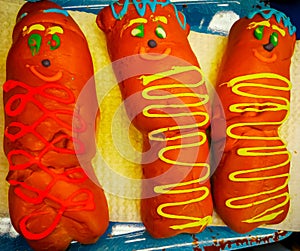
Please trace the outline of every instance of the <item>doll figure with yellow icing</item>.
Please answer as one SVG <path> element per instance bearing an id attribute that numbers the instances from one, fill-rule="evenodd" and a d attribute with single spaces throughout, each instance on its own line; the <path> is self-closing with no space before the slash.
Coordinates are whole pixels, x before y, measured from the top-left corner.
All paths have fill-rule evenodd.
<path id="1" fill-rule="evenodd" d="M 65 250 L 73 240 L 84 244 L 93 243 L 105 232 L 108 225 L 108 205 L 102 188 L 96 183 L 91 162 L 92 157 L 95 153 L 94 135 L 95 119 L 98 113 L 98 108 L 93 77 L 94 71 L 91 57 L 85 37 L 79 27 L 68 13 L 55 3 L 48 1 L 26 2 L 19 11 L 13 33 L 13 41 L 7 57 L 7 80 L 3 86 L 3 95 L 5 116 L 4 148 L 9 164 L 9 172 L 6 178 L 10 185 L 9 192 L 9 208 L 11 220 L 14 227 L 27 241 L 34 250 Z M 90 86 L 85 95 L 78 101 L 79 96 L 88 82 Z"/>
<path id="2" fill-rule="evenodd" d="M 290 66 L 295 44 L 295 28 L 291 23 L 289 18 L 283 13 L 271 8 L 264 7 L 235 22 L 230 31 L 227 46 L 221 66 L 216 89 L 223 106 L 226 121 L 225 144 L 224 152 L 214 152 L 222 156 L 220 163 L 213 176 L 213 194 L 216 211 L 228 226 L 235 231 L 241 233 L 249 232 L 255 228 L 265 224 L 276 224 L 282 222 L 289 212 L 290 198 L 288 186 L 291 154 L 287 149 L 287 145 L 280 136 L 280 128 L 289 116 L 290 92 L 291 88 L 290 75 Z M 218 115 L 213 115 L 213 122 L 224 119 Z M 222 138 L 214 138 L 213 140 L 216 146 Z"/>
<path id="3" fill-rule="evenodd" d="M 110 5 L 100 11 L 97 17 L 97 24 L 106 36 L 108 51 L 112 61 L 113 68 L 119 84 L 127 113 L 133 124 L 143 135 L 143 149 L 141 164 L 143 171 L 141 206 L 141 218 L 148 232 L 155 238 L 164 238 L 183 233 L 199 233 L 211 222 L 213 210 L 209 179 L 210 173 L 208 140 L 206 131 L 210 123 L 209 98 L 201 69 L 188 41 L 189 27 L 183 14 L 177 10 L 175 5 L 171 4 L 168 0 L 157 1 L 143 0 L 139 1 L 123 0 Z"/>

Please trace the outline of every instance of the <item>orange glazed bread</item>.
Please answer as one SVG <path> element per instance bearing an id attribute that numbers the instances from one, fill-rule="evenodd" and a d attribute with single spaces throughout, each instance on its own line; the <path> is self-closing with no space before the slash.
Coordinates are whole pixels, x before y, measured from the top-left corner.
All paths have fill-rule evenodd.
<path id="1" fill-rule="evenodd" d="M 214 138 L 215 156 L 222 156 L 218 167 L 213 176 L 213 194 L 216 211 L 227 225 L 236 232 L 244 233 L 264 224 L 277 224 L 284 220 L 289 210 L 290 200 L 288 186 L 290 162 L 290 154 L 279 134 L 280 127 L 288 117 L 291 85 L 290 80 L 290 66 L 295 44 L 295 28 L 284 14 L 272 8 L 263 8 L 237 21 L 230 30 L 228 43 L 220 70 L 217 85 L 217 93 L 223 106 L 226 123 L 226 131 L 223 139 L 219 131 L 219 138 Z M 218 125 L 223 118 L 220 112 L 213 116 L 214 125 Z M 220 145 L 225 138 L 224 152 L 220 151 Z"/>
<path id="2" fill-rule="evenodd" d="M 126 0 L 114 3 L 100 11 L 97 17 L 97 24 L 106 36 L 108 50 L 123 98 L 128 116 L 137 129 L 143 134 L 144 148 L 142 159 L 142 165 L 144 178 L 142 184 L 141 218 L 146 228 L 153 237 L 162 238 L 173 236 L 182 233 L 199 233 L 211 222 L 213 209 L 210 188 L 210 182 L 209 150 L 206 132 L 210 122 L 208 106 L 209 100 L 202 72 L 188 41 L 189 27 L 182 13 L 178 12 L 175 6 L 168 1 L 132 1 Z"/>
<path id="3" fill-rule="evenodd" d="M 108 225 L 108 209 L 106 199 L 102 189 L 96 181 L 91 164 L 91 160 L 95 153 L 94 132 L 97 113 L 97 103 L 93 78 L 93 66 L 86 39 L 78 26 L 67 12 L 53 2 L 47 1 L 25 3 L 19 12 L 13 34 L 13 42 L 7 58 L 7 80 L 3 86 L 3 95 L 5 115 L 5 125 L 4 150 L 9 163 L 9 172 L 6 178 L 10 185 L 9 192 L 9 208 L 12 224 L 19 233 L 25 237 L 31 247 L 35 250 L 65 250 L 73 240 L 86 244 L 95 242 L 105 231 Z"/>

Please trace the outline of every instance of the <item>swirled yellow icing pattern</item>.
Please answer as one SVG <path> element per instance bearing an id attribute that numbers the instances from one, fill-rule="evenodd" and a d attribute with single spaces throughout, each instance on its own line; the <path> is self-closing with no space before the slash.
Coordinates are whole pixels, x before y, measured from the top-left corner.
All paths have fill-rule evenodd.
<path id="1" fill-rule="evenodd" d="M 205 130 L 209 122 L 209 113 L 204 109 L 199 109 L 196 111 L 188 110 L 193 107 L 202 107 L 208 103 L 209 97 L 207 93 L 202 94 L 193 92 L 191 88 L 196 88 L 205 85 L 203 75 L 199 67 L 195 66 L 174 66 L 171 70 L 147 76 L 141 76 L 144 86 L 166 77 L 170 77 L 176 74 L 182 73 L 195 72 L 201 76 L 201 81 L 194 83 L 177 83 L 151 85 L 145 88 L 142 94 L 143 98 L 154 102 L 157 100 L 171 100 L 175 98 L 189 97 L 196 98 L 197 102 L 188 104 L 183 102 L 178 104 L 153 104 L 146 106 L 143 110 L 143 115 L 150 118 L 177 118 L 194 117 L 194 123 L 167 127 L 158 129 L 151 132 L 148 135 L 149 140 L 162 142 L 163 141 L 168 142 L 164 148 L 160 149 L 157 157 L 162 161 L 171 165 L 193 167 L 203 167 L 203 173 L 201 177 L 174 184 L 167 184 L 154 187 L 154 193 L 161 194 L 175 195 L 182 194 L 201 193 L 201 196 L 195 196 L 195 198 L 184 201 L 177 201 L 165 203 L 158 206 L 157 213 L 161 216 L 169 219 L 173 219 L 189 221 L 189 223 L 174 225 L 170 226 L 171 229 L 178 230 L 193 227 L 199 227 L 203 228 L 209 224 L 212 220 L 212 216 L 198 217 L 194 217 L 187 215 L 182 215 L 166 213 L 165 209 L 171 207 L 184 207 L 190 204 L 200 202 L 206 199 L 210 194 L 209 188 L 201 184 L 209 179 L 210 171 L 210 167 L 208 163 L 201 163 L 193 161 L 189 162 L 185 162 L 166 157 L 166 153 L 175 150 L 183 150 L 189 148 L 194 148 L 197 152 L 201 146 L 207 143 L 207 138 Z M 190 141 L 194 143 L 175 145 L 169 143 L 182 138 L 186 138 L 197 139 Z M 165 113 L 159 113 L 154 111 L 163 111 L 169 108 L 173 108 L 174 113 L 167 112 Z M 184 92 L 171 93 L 167 90 L 174 89 L 180 90 L 181 87 Z M 174 136 L 159 137 L 166 132 Z M 160 91 L 158 95 L 156 91 Z M 180 209 L 177 211 L 185 211 Z"/>
<path id="2" fill-rule="evenodd" d="M 252 187 L 258 182 L 265 180 L 273 180 L 278 179 L 283 182 L 281 185 L 259 192 L 242 196 L 230 198 L 226 202 L 226 206 L 232 209 L 242 209 L 249 208 L 267 203 L 272 200 L 281 198 L 282 202 L 269 208 L 253 217 L 245 220 L 246 223 L 253 223 L 269 221 L 273 220 L 279 215 L 284 212 L 282 207 L 289 203 L 290 197 L 287 191 L 289 177 L 289 173 L 283 173 L 275 175 L 269 175 L 263 176 L 260 174 L 264 171 L 277 170 L 289 164 L 291 156 L 286 147 L 285 143 L 281 140 L 280 136 L 250 135 L 239 134 L 237 128 L 263 126 L 277 126 L 278 130 L 277 135 L 280 127 L 288 117 L 289 111 L 289 100 L 283 96 L 278 96 L 266 95 L 262 93 L 268 93 L 267 90 L 273 90 L 285 92 L 289 92 L 291 88 L 291 84 L 288 79 L 280 75 L 272 73 L 257 73 L 238 77 L 225 84 L 231 88 L 232 92 L 242 97 L 253 98 L 254 102 L 232 104 L 229 108 L 232 113 L 255 112 L 273 112 L 286 111 L 286 115 L 282 120 L 276 121 L 263 121 L 236 123 L 227 127 L 226 133 L 229 138 L 240 140 L 255 140 L 257 146 L 239 148 L 237 153 L 241 156 L 254 157 L 267 157 L 272 158 L 272 156 L 280 155 L 284 156 L 285 161 L 269 166 L 268 165 L 257 168 L 232 172 L 229 176 L 230 181 L 242 183 L 245 182 L 250 183 Z M 275 146 L 260 146 L 259 144 L 265 141 L 273 141 L 280 140 L 283 145 Z M 261 83 L 260 79 L 272 79 L 278 83 L 278 79 L 282 83 L 281 86 Z M 255 198 L 255 202 L 248 203 L 242 202 Z M 265 90 L 259 94 L 259 90 Z M 255 102 L 259 100 L 262 102 Z"/>

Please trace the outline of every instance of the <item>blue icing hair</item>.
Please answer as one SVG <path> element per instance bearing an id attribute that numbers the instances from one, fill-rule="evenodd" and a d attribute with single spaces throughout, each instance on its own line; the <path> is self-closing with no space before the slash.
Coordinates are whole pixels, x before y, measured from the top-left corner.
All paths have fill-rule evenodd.
<path id="1" fill-rule="evenodd" d="M 153 13 L 155 12 L 157 6 L 159 5 L 162 7 L 169 5 L 173 6 L 176 16 L 177 19 L 182 29 L 186 29 L 186 19 L 184 15 L 182 13 L 184 20 L 182 21 L 180 20 L 177 8 L 174 4 L 172 4 L 170 0 L 161 1 L 157 0 L 133 0 L 130 2 L 131 0 L 125 0 L 122 4 L 118 2 L 110 4 L 113 15 L 115 19 L 121 20 L 124 15 L 126 14 L 128 10 L 129 4 L 134 4 L 135 8 L 139 15 L 143 17 L 145 14 L 147 5 L 148 5 Z M 123 7 L 119 13 L 116 12 L 115 8 L 115 4 L 122 5 L 123 5 Z"/>
<path id="2" fill-rule="evenodd" d="M 20 17 L 20 19 L 22 19 L 29 14 L 26 12 L 24 13 L 22 13 Z"/>
<path id="3" fill-rule="evenodd" d="M 66 10 L 54 8 L 49 8 L 51 9 L 47 9 L 42 12 L 47 13 L 56 13 L 65 15 L 67 17 L 69 16 L 68 12 Z"/>
<path id="4" fill-rule="evenodd" d="M 282 21 L 284 26 L 289 29 L 289 34 L 292 36 L 296 31 L 296 27 L 293 25 L 292 24 L 289 17 L 288 17 L 282 12 L 272 8 L 266 7 L 262 8 L 264 9 L 259 9 L 252 12 L 248 14 L 247 18 L 252 19 L 256 14 L 260 14 L 263 18 L 268 19 L 272 17 L 273 16 L 275 17 L 277 22 L 280 23 L 281 19 Z"/>
<path id="5" fill-rule="evenodd" d="M 55 8 L 48 8 L 50 9 L 42 10 L 43 13 L 56 13 L 61 14 L 67 17 L 69 16 L 69 14 L 66 10 Z M 19 21 L 21 20 L 29 14 L 26 12 L 25 12 L 21 14 L 18 20 Z M 26 0 L 29 2 L 33 3 L 41 1 L 42 0 Z"/>

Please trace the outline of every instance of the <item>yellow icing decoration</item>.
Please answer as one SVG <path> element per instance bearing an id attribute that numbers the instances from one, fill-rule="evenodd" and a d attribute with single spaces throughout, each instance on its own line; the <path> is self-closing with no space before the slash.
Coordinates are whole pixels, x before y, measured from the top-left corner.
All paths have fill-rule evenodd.
<path id="1" fill-rule="evenodd" d="M 64 32 L 62 27 L 58 26 L 52 26 L 54 27 L 49 27 L 47 30 L 47 34 L 51 34 L 50 35 L 58 33 L 63 34 Z"/>
<path id="2" fill-rule="evenodd" d="M 254 99 L 254 102 L 243 103 L 234 104 L 229 107 L 229 110 L 234 113 L 253 112 L 258 113 L 272 111 L 272 112 L 281 111 L 286 111 L 286 115 L 282 120 L 276 121 L 249 122 L 237 123 L 230 125 L 226 131 L 227 136 L 233 139 L 244 140 L 257 140 L 263 142 L 276 140 L 282 142 L 282 145 L 274 146 L 256 146 L 239 148 L 237 152 L 239 156 L 252 157 L 264 157 L 280 155 L 287 156 L 284 162 L 268 166 L 268 165 L 252 169 L 236 171 L 229 174 L 229 180 L 235 182 L 257 182 L 265 180 L 276 179 L 282 180 L 282 184 L 274 189 L 266 190 L 258 193 L 250 194 L 244 196 L 234 197 L 226 201 L 226 206 L 233 209 L 241 209 L 250 208 L 255 205 L 263 204 L 275 199 L 284 198 L 283 202 L 267 209 L 263 212 L 249 219 L 242 221 L 248 223 L 253 223 L 270 221 L 274 219 L 283 212 L 282 207 L 289 203 L 290 198 L 286 190 L 289 180 L 289 173 L 283 173 L 275 175 L 267 175 L 263 176 L 259 174 L 271 170 L 277 170 L 289 164 L 291 156 L 286 147 L 279 136 L 241 135 L 234 132 L 236 128 L 264 126 L 278 126 L 277 135 L 280 127 L 287 119 L 289 112 L 289 100 L 281 96 L 275 96 L 259 94 L 258 89 L 270 89 L 285 92 L 289 92 L 291 88 L 291 84 L 288 79 L 280 75 L 273 73 L 258 73 L 237 77 L 226 83 L 228 87 L 232 87 L 232 92 L 240 96 Z M 251 80 L 258 80 L 260 79 L 272 79 L 281 81 L 281 86 L 269 84 L 251 82 Z M 243 203 L 244 200 L 248 200 L 253 198 L 257 198 L 254 202 L 248 203 Z M 265 99 L 274 101 L 262 102 L 255 102 L 257 100 L 263 100 Z M 249 91 L 250 88 L 256 91 Z M 264 195 L 264 199 L 260 198 Z M 257 174 L 253 177 L 254 173 Z"/>
<path id="3" fill-rule="evenodd" d="M 135 24 L 141 24 L 146 23 L 149 21 L 145 18 L 134 18 L 136 19 L 131 19 L 127 24 L 123 25 L 123 27 L 120 33 L 120 37 L 122 37 L 124 31 L 128 28 Z"/>
<path id="4" fill-rule="evenodd" d="M 270 22 L 267 20 L 263 20 L 265 21 L 257 22 L 251 22 L 247 28 L 248 29 L 253 29 L 259 26 L 261 26 L 272 27 L 272 29 L 277 31 L 283 36 L 287 35 L 286 34 L 286 31 L 283 29 L 282 29 L 276 25 L 273 25 L 271 26 Z"/>
<path id="5" fill-rule="evenodd" d="M 269 21 L 267 20 L 263 20 L 265 21 L 257 22 L 251 22 L 248 27 L 247 29 L 251 29 L 255 28 L 259 26 L 264 26 L 269 27 L 271 26 Z"/>
<path id="6" fill-rule="evenodd" d="M 168 21 L 167 17 L 163 16 L 153 16 L 153 15 L 150 17 L 153 22 L 155 22 L 159 21 L 165 24 L 169 23 L 168 22 Z"/>
<path id="7" fill-rule="evenodd" d="M 164 212 L 164 208 L 175 207 L 183 207 L 190 204 L 200 202 L 208 197 L 210 193 L 209 188 L 200 184 L 210 178 L 210 166 L 208 163 L 182 162 L 165 157 L 165 153 L 173 150 L 189 148 L 198 148 L 207 142 L 207 137 L 204 128 L 209 122 L 209 116 L 206 110 L 194 112 L 177 112 L 182 108 L 200 107 L 206 105 L 209 100 L 208 94 L 202 94 L 196 93 L 189 89 L 198 87 L 205 84 L 201 70 L 195 66 L 174 66 L 171 70 L 146 76 L 144 75 L 140 77 L 144 86 L 166 77 L 181 73 L 187 73 L 193 70 L 201 75 L 201 81 L 194 83 L 181 83 L 154 85 L 144 89 L 142 93 L 143 98 L 150 100 L 164 100 L 185 97 L 191 97 L 198 98 L 199 102 L 188 104 L 167 104 L 157 105 L 153 104 L 149 105 L 143 109 L 144 116 L 151 118 L 160 118 L 193 117 L 200 116 L 202 121 L 191 124 L 172 126 L 155 130 L 148 134 L 149 140 L 161 142 L 171 142 L 179 139 L 188 138 L 193 138 L 198 139 L 194 143 L 177 145 L 166 146 L 159 151 L 158 158 L 162 161 L 169 164 L 179 166 L 203 167 L 205 172 L 200 178 L 174 184 L 167 184 L 154 187 L 154 192 L 158 194 L 166 194 L 171 195 L 182 194 L 186 194 L 198 192 L 202 192 L 202 195 L 190 200 L 168 203 L 164 203 L 158 206 L 157 212 L 160 216 L 171 219 L 184 220 L 192 221 L 189 223 L 170 226 L 171 229 L 183 229 L 193 227 L 199 227 L 203 228 L 213 221 L 211 216 L 206 216 L 202 218 L 198 217 L 194 217 L 187 215 L 175 215 Z M 183 87 L 185 92 L 175 93 L 163 92 L 157 95 L 154 91 L 175 89 Z M 169 108 L 173 108 L 174 113 L 170 114 L 170 112 L 163 114 L 152 112 L 155 109 L 162 111 Z M 160 137 L 159 135 L 166 132 L 174 132 L 173 137 Z M 191 91 L 189 93 L 187 89 Z"/>
<path id="8" fill-rule="evenodd" d="M 283 29 L 282 29 L 276 25 L 272 25 L 272 29 L 273 29 L 277 31 L 283 36 L 287 35 L 286 34 L 285 30 Z"/>
<path id="9" fill-rule="evenodd" d="M 124 29 L 126 29 L 131 26 L 135 24 L 139 24 L 146 23 L 149 21 L 145 18 L 138 18 L 130 20 L 128 24 L 125 26 L 124 25 Z"/>
<path id="10" fill-rule="evenodd" d="M 31 25 L 29 28 L 26 26 L 24 26 L 23 31 L 23 36 L 24 36 L 30 33 L 35 30 L 41 31 L 45 31 L 45 27 L 43 25 L 39 24 L 33 24 L 35 25 Z"/>

